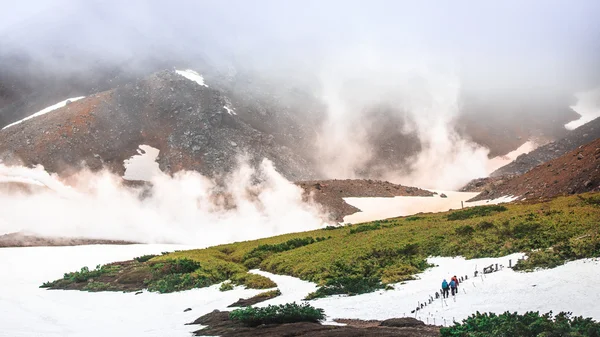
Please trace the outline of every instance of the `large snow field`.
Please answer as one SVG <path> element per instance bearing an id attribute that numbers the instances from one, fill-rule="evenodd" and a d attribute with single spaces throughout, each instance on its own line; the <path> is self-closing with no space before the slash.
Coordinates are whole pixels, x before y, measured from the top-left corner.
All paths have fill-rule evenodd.
<path id="1" fill-rule="evenodd" d="M 418 279 L 401 284 L 394 285 L 395 289 L 348 297 L 338 296 L 311 301 L 311 305 L 324 309 L 329 320 L 340 318 L 375 319 L 379 320 L 397 317 L 412 316 L 430 324 L 451 325 L 454 320 L 459 321 L 466 318 L 477 311 L 501 313 L 508 311 L 522 313 L 528 311 L 552 312 L 568 311 L 578 315 L 600 319 L 600 292 L 596 291 L 600 268 L 600 261 L 591 259 L 578 260 L 556 268 L 528 273 L 516 272 L 506 267 L 511 259 L 513 264 L 524 254 L 514 254 L 506 257 L 466 260 L 462 258 L 431 258 L 427 260 L 437 266 L 418 275 Z M 264 272 L 256 272 L 274 280 L 280 287 L 283 296 L 256 305 L 281 304 L 300 300 L 317 288 L 314 284 L 291 277 L 276 275 Z M 459 286 L 459 294 L 443 301 L 439 299 L 420 310 L 411 313 L 419 303 L 428 303 L 429 296 L 433 296 L 440 287 L 443 279 L 451 280 L 452 275 L 469 277 Z M 505 267 L 499 271 L 489 274 L 482 274 L 483 268 L 496 263 Z M 474 278 L 474 270 L 481 272 Z"/>
<path id="2" fill-rule="evenodd" d="M 471 202 L 465 202 L 480 193 L 433 190 L 439 194 L 432 197 L 403 196 L 391 197 L 361 197 L 343 198 L 347 203 L 362 210 L 361 211 L 344 217 L 344 223 L 357 223 L 377 220 L 394 217 L 411 215 L 422 212 L 443 212 L 452 209 L 460 209 L 463 205 L 466 207 L 509 202 L 515 199 L 509 196 L 496 199 Z M 445 194 L 447 198 L 440 197 L 441 194 Z"/>
<path id="3" fill-rule="evenodd" d="M 396 285 L 394 290 L 378 292 L 350 297 L 320 299 L 314 302 L 315 306 L 323 308 L 330 317 L 340 318 L 383 319 L 395 317 L 412 316 L 430 324 L 451 325 L 453 320 L 459 321 L 478 311 L 500 313 L 507 311 L 522 313 L 528 311 L 554 312 L 569 311 L 575 314 L 600 319 L 600 294 L 597 290 L 597 283 L 600 272 L 600 262 L 588 259 L 575 261 L 554 269 L 538 271 L 531 273 L 518 273 L 508 268 L 494 273 L 473 277 L 475 268 L 481 272 L 484 266 L 497 263 L 508 266 L 508 260 L 513 259 L 513 265 L 520 254 L 515 254 L 509 257 L 467 260 L 460 258 L 430 258 L 429 262 L 438 265 L 419 275 L 419 279 Z M 445 300 L 437 300 L 415 313 L 411 313 L 419 303 L 427 302 L 441 286 L 443 278 L 449 280 L 453 275 L 462 276 L 468 275 L 469 279 L 460 285 L 458 295 Z"/>
<path id="4" fill-rule="evenodd" d="M 159 294 L 145 292 L 141 294 L 108 292 L 94 293 L 74 291 L 47 290 L 38 288 L 43 282 L 60 278 L 64 272 L 77 270 L 84 265 L 93 268 L 97 264 L 129 259 L 141 255 L 196 247 L 175 245 L 137 245 L 123 246 L 93 245 L 91 246 L 16 248 L 0 249 L 0 262 L 4 268 L 0 280 L 0 336 L 177 336 L 188 336 L 200 327 L 184 325 L 215 309 L 223 310 L 238 299 L 254 296 L 264 290 L 249 290 L 238 287 L 231 291 L 219 292 L 219 285 L 172 294 Z M 507 310 L 522 312 L 529 310 L 550 311 L 570 311 L 576 314 L 600 319 L 600 292 L 596 291 L 600 267 L 600 262 L 589 259 L 572 262 L 558 268 L 530 273 L 517 273 L 507 268 L 495 273 L 473 277 L 473 271 L 497 263 L 507 266 L 509 258 L 515 263 L 521 253 L 505 257 L 468 260 L 461 258 L 430 258 L 428 262 L 438 265 L 417 276 L 417 280 L 395 285 L 395 289 L 350 297 L 339 296 L 311 301 L 312 305 L 324 309 L 329 321 L 339 318 L 382 319 L 394 317 L 414 316 L 426 322 L 447 325 L 467 317 L 476 311 L 501 313 Z M 276 275 L 261 271 L 252 271 L 269 277 L 277 283 L 283 295 L 256 306 L 299 302 L 309 293 L 316 289 L 316 285 L 290 276 Z M 419 302 L 424 302 L 439 289 L 442 279 L 449 279 L 452 275 L 463 276 L 468 275 L 469 279 L 461 284 L 459 295 L 444 302 L 437 300 L 415 314 L 411 312 Z M 192 311 L 183 312 L 188 306 Z"/>
<path id="5" fill-rule="evenodd" d="M 144 292 L 143 294 L 109 292 L 95 293 L 75 291 L 49 290 L 38 288 L 43 282 L 61 278 L 64 272 L 79 270 L 83 265 L 93 268 L 98 264 L 130 259 L 146 254 L 159 254 L 164 251 L 196 248 L 191 246 L 169 245 L 135 245 L 123 246 L 94 245 L 90 246 L 17 248 L 0 248 L 0 265 L 4 266 L 0 279 L 0 336 L 12 337 L 31 336 L 57 337 L 86 336 L 151 336 L 161 337 L 168 336 L 190 336 L 190 332 L 197 330 L 199 326 L 184 326 L 198 317 L 217 308 L 223 309 L 241 297 L 250 297 L 262 291 L 256 290 L 247 290 L 240 288 L 225 293 L 218 290 L 218 286 L 170 294 L 160 294 Z M 189 307 L 195 309 L 186 313 L 182 312 Z"/>

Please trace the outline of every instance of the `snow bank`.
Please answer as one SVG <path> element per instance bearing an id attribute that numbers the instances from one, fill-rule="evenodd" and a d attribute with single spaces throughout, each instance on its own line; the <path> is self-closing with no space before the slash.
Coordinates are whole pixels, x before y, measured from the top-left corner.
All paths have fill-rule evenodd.
<path id="1" fill-rule="evenodd" d="M 204 77 L 195 71 L 190 69 L 186 69 L 188 70 L 176 70 L 176 73 L 202 86 L 207 87 L 209 86 L 204 83 Z"/>
<path id="2" fill-rule="evenodd" d="M 461 209 L 461 200 L 465 207 L 508 202 L 517 199 L 513 197 L 504 197 L 492 200 L 486 200 L 469 203 L 465 202 L 479 194 L 475 192 L 465 192 L 445 191 L 437 190 L 438 194 L 432 197 L 400 196 L 391 198 L 387 197 L 367 198 L 343 198 L 347 203 L 360 209 L 362 211 L 344 217 L 344 223 L 357 223 L 384 219 L 394 217 L 411 215 L 422 212 L 440 212 L 447 211 L 451 209 Z M 445 194 L 448 198 L 441 198 L 440 194 Z"/>
<path id="3" fill-rule="evenodd" d="M 514 262 L 521 254 L 514 254 L 508 257 L 467 260 L 460 258 L 432 258 L 428 261 L 439 265 L 419 275 L 419 279 L 394 286 L 395 290 L 378 292 L 350 297 L 327 298 L 314 301 L 313 305 L 324 309 L 329 316 L 336 318 L 385 319 L 395 317 L 412 316 L 431 324 L 450 325 L 453 320 L 459 321 L 471 315 L 476 311 L 501 313 L 505 311 L 517 312 L 534 311 L 549 312 L 570 311 L 577 315 L 600 319 L 600 308 L 597 304 L 600 299 L 600 293 L 596 291 L 598 275 L 600 275 L 600 261 L 588 259 L 572 262 L 557 268 L 529 273 L 519 273 L 507 268 L 495 273 L 473 277 L 474 270 L 482 270 L 484 266 L 497 263 L 507 266 L 509 258 Z M 458 295 L 444 301 L 436 300 L 415 314 L 410 312 L 420 303 L 426 302 L 440 287 L 443 279 L 448 279 L 454 275 L 461 276 L 468 275 L 469 279 L 461 284 Z"/>
<path id="4" fill-rule="evenodd" d="M 43 115 L 47 113 L 65 106 L 69 100 L 70 101 L 72 102 L 85 98 L 85 96 L 82 96 L 80 97 L 69 98 L 65 100 L 48 107 L 33 114 L 25 118 L 10 124 L 4 127 L 3 129 L 9 128 L 10 127 L 21 123 L 24 121 Z"/>
<path id="5" fill-rule="evenodd" d="M 517 312 L 534 311 L 549 312 L 570 311 L 576 314 L 600 320 L 600 293 L 596 291 L 598 274 L 600 276 L 600 261 L 591 259 L 578 260 L 556 268 L 528 273 L 519 273 L 507 268 L 511 259 L 513 266 L 524 254 L 514 254 L 499 258 L 489 258 L 466 260 L 460 257 L 454 258 L 435 257 L 427 260 L 437 266 L 419 274 L 417 280 L 393 285 L 396 289 L 349 297 L 337 296 L 311 301 L 312 306 L 324 309 L 330 320 L 338 318 L 371 319 L 380 320 L 397 317 L 412 316 L 430 324 L 451 325 L 454 320 L 459 321 L 478 311 L 501 313 L 505 311 Z M 280 287 L 283 296 L 258 304 L 262 306 L 299 301 L 317 288 L 315 284 L 291 277 L 253 271 L 273 279 Z M 419 303 L 424 303 L 440 289 L 443 278 L 449 280 L 453 275 L 469 277 L 459 286 L 459 294 L 444 301 L 438 298 L 421 310 L 411 313 Z M 482 274 L 483 268 L 497 263 L 504 266 L 500 271 L 489 274 Z M 474 277 L 474 270 L 479 271 L 478 277 Z"/>
<path id="6" fill-rule="evenodd" d="M 536 149 L 539 145 L 534 142 L 530 140 L 525 143 L 515 150 L 503 156 L 498 156 L 491 159 L 487 162 L 487 171 L 488 175 L 500 168 L 510 163 L 516 159 L 519 155 L 526 154 Z"/>
<path id="7" fill-rule="evenodd" d="M 0 248 L 0 263 L 3 267 L 0 292 L 0 336 L 13 337 L 38 336 L 50 337 L 137 336 L 157 337 L 172 336 L 188 336 L 200 327 L 183 325 L 215 309 L 225 310 L 226 306 L 239 299 L 254 296 L 262 291 L 256 290 L 246 290 L 239 287 L 227 292 L 220 292 L 217 285 L 206 288 L 171 294 L 159 294 L 145 292 L 139 295 L 132 293 L 92 293 L 76 291 L 47 290 L 38 288 L 43 282 L 60 278 L 64 272 L 77 270 L 85 265 L 93 268 L 98 264 L 128 259 L 150 253 L 159 254 L 163 251 L 195 248 L 190 246 L 158 245 L 99 246 L 15 248 Z M 193 308 L 188 312 L 182 312 L 187 308 Z"/>
<path id="8" fill-rule="evenodd" d="M 192 246 L 170 245 L 141 245 L 119 246 L 94 245 L 92 246 L 16 248 L 0 248 L 0 263 L 3 267 L 0 291 L 0 336 L 67 336 L 71 337 L 82 336 L 186 336 L 200 327 L 183 325 L 213 310 L 231 310 L 226 307 L 240 298 L 247 298 L 264 291 L 243 289 L 237 286 L 233 291 L 219 292 L 219 285 L 172 294 L 94 293 L 75 291 L 46 290 L 38 288 L 43 282 L 60 278 L 64 272 L 77 270 L 86 265 L 91 268 L 98 264 L 128 259 L 146 254 L 159 254 L 164 251 L 196 248 Z M 544 312 L 570 311 L 577 315 L 600 319 L 600 292 L 595 291 L 600 270 L 600 261 L 589 259 L 575 261 L 554 269 L 525 273 L 517 273 L 507 268 L 495 273 L 473 277 L 473 272 L 496 262 L 507 267 L 509 258 L 514 262 L 523 254 L 514 254 L 506 257 L 468 260 L 461 258 L 430 258 L 429 262 L 438 265 L 418 275 L 417 280 L 395 285 L 395 289 L 349 297 L 337 296 L 311 301 L 311 305 L 324 309 L 329 321 L 336 318 L 379 319 L 412 316 L 432 324 L 448 324 L 464 319 L 476 311 L 501 313 L 507 310 L 521 312 L 532 310 Z M 283 295 L 256 305 L 261 306 L 301 301 L 305 296 L 316 289 L 316 285 L 293 277 L 253 270 L 252 272 L 269 277 L 277 283 Z M 439 289 L 442 279 L 449 279 L 452 275 L 463 276 L 468 275 L 469 279 L 461 284 L 459 294 L 445 301 L 436 300 L 415 314 L 410 312 L 420 303 L 425 302 Z"/>
<path id="9" fill-rule="evenodd" d="M 575 94 L 577 101 L 576 105 L 575 105 L 570 108 L 580 115 L 580 118 L 565 124 L 565 129 L 572 130 L 589 122 L 599 117 L 600 117 L 600 86 L 598 88 L 588 91 Z"/>
<path id="10" fill-rule="evenodd" d="M 133 156 L 129 159 L 124 161 L 125 171 L 123 178 L 127 180 L 150 181 L 156 176 L 162 173 L 156 160 L 158 157 L 160 151 L 157 149 L 147 145 L 140 145 L 138 151 L 137 149 L 138 155 Z"/>

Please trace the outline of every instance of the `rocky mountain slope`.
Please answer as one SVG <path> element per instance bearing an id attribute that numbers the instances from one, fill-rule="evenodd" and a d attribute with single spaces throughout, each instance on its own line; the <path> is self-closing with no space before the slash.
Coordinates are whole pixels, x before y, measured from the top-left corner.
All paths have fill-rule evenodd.
<path id="1" fill-rule="evenodd" d="M 526 173 L 506 180 L 501 180 L 494 184 L 488 185 L 486 189 L 472 200 L 479 200 L 492 199 L 507 195 L 518 196 L 522 199 L 533 199 L 588 192 L 600 190 L 600 138 L 591 142 L 550 161 L 537 166 Z"/>
<path id="2" fill-rule="evenodd" d="M 304 189 L 304 198 L 313 200 L 322 206 L 326 214 L 329 214 L 329 220 L 341 222 L 345 216 L 361 211 L 361 210 L 345 202 L 343 198 L 354 197 L 383 197 L 406 196 L 433 196 L 433 193 L 419 188 L 403 186 L 383 181 L 373 180 L 346 179 L 344 180 L 301 181 L 295 184 Z"/>
<path id="3" fill-rule="evenodd" d="M 161 150 L 158 160 L 161 170 L 172 173 L 183 169 L 196 170 L 209 176 L 225 172 L 237 166 L 238 155 L 246 154 L 251 162 L 268 158 L 272 160 L 279 171 L 288 179 L 297 180 L 314 178 L 314 171 L 309 163 L 289 148 L 276 142 L 273 136 L 254 128 L 239 118 L 227 98 L 220 92 L 192 81 L 172 71 L 163 71 L 141 80 L 90 96 L 47 114 L 23 122 L 0 131 L 0 159 L 9 164 L 44 165 L 49 172 L 67 172 L 85 165 L 93 169 L 106 167 L 119 174 L 123 173 L 123 161 L 135 154 L 139 145 L 146 144 Z"/>
<path id="4" fill-rule="evenodd" d="M 598 118 L 571 131 L 563 138 L 540 147 L 530 153 L 521 155 L 511 163 L 493 172 L 490 177 L 498 177 L 506 175 L 522 174 L 532 169 L 536 166 L 561 156 L 575 149 L 580 146 L 588 143 L 600 137 L 600 118 Z"/>

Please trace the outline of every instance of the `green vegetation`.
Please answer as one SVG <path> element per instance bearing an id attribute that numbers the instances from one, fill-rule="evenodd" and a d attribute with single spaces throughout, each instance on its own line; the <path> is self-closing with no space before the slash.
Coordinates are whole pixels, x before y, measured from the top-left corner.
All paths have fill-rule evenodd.
<path id="1" fill-rule="evenodd" d="M 109 289 L 110 288 L 110 284 L 102 282 L 88 282 L 82 290 L 94 292 L 101 291 L 105 291 Z"/>
<path id="2" fill-rule="evenodd" d="M 329 225 L 324 228 L 322 229 L 327 230 L 335 230 L 343 227 L 341 226 L 333 226 Z"/>
<path id="3" fill-rule="evenodd" d="M 250 269 L 258 267 L 263 260 L 274 253 L 278 253 L 291 250 L 296 248 L 323 241 L 328 239 L 325 237 L 319 237 L 315 238 L 311 237 L 305 237 L 303 238 L 296 238 L 277 244 L 268 244 L 260 245 L 244 255 L 242 261 L 245 266 Z"/>
<path id="4" fill-rule="evenodd" d="M 566 313 L 562 312 L 552 318 L 552 312 L 541 315 L 537 312 L 528 312 L 523 315 L 506 312 L 500 315 L 476 312 L 477 313 L 466 319 L 461 323 L 456 323 L 451 327 L 440 329 L 441 337 L 504 337 L 508 336 L 537 337 L 541 336 L 548 337 L 600 337 L 600 323 L 596 322 L 589 318 L 577 317 L 571 317 L 571 313 Z"/>
<path id="5" fill-rule="evenodd" d="M 233 290 L 234 289 L 234 285 L 230 282 L 226 282 L 222 283 L 219 289 L 221 292 Z"/>
<path id="6" fill-rule="evenodd" d="M 568 241 L 561 242 L 547 249 L 541 249 L 528 252 L 526 260 L 520 260 L 513 269 L 521 271 L 533 271 L 539 268 L 553 268 L 563 264 L 567 261 L 583 258 L 600 257 L 600 236 L 598 231 L 593 231 L 588 234 L 578 237 L 569 239 Z"/>
<path id="7" fill-rule="evenodd" d="M 473 218 L 478 217 L 488 216 L 494 213 L 507 211 L 507 207 L 500 205 L 490 205 L 488 206 L 482 206 L 472 207 L 456 211 L 453 212 L 447 215 L 447 219 L 451 221 L 460 220 L 464 220 Z"/>
<path id="8" fill-rule="evenodd" d="M 361 225 L 359 225 L 355 227 L 350 229 L 350 234 L 354 234 L 363 232 L 376 230 L 381 229 L 381 223 L 377 221 L 378 222 L 369 223 Z"/>
<path id="9" fill-rule="evenodd" d="M 98 265 L 94 270 L 89 270 L 88 266 L 82 267 L 79 271 L 67 273 L 64 274 L 63 278 L 52 282 L 45 282 L 40 288 L 49 288 L 54 286 L 60 283 L 68 282 L 73 283 L 82 283 L 92 279 L 97 278 L 103 275 L 114 274 L 118 272 L 121 266 L 115 265 L 106 265 L 102 266 Z"/>
<path id="10" fill-rule="evenodd" d="M 255 289 L 267 289 L 277 287 L 277 284 L 268 278 L 264 276 L 256 274 L 246 273 L 241 273 L 233 276 L 231 279 L 232 282 L 237 285 L 243 285 L 248 288 Z"/>
<path id="11" fill-rule="evenodd" d="M 138 257 L 134 258 L 135 261 L 142 263 L 146 262 L 155 257 L 159 255 L 155 255 L 151 254 L 149 255 L 145 255 Z"/>
<path id="12" fill-rule="evenodd" d="M 272 290 L 260 293 L 254 297 L 256 297 L 273 298 L 281 295 L 281 291 L 278 289 L 274 289 L 276 290 Z"/>
<path id="13" fill-rule="evenodd" d="M 230 319 L 239 321 L 246 325 L 253 327 L 263 324 L 276 324 L 302 322 L 318 322 L 325 318 L 324 311 L 323 309 L 314 308 L 307 303 L 298 306 L 295 302 L 277 306 L 271 305 L 264 308 L 259 308 L 249 307 L 235 310 L 230 313 Z"/>
<path id="14" fill-rule="evenodd" d="M 499 206 L 484 206 L 454 211 L 391 219 L 356 225 L 289 234 L 257 240 L 241 242 L 202 249 L 172 252 L 141 263 L 134 261 L 126 268 L 122 268 L 113 280 L 100 280 L 111 283 L 111 290 L 131 278 L 146 280 L 135 287 L 165 292 L 217 284 L 229 280 L 234 284 L 263 289 L 277 286 L 272 281 L 261 276 L 247 273 L 251 269 L 257 268 L 269 272 L 296 277 L 319 284 L 322 288 L 312 295 L 317 297 L 335 293 L 349 295 L 381 289 L 386 285 L 411 279 L 414 275 L 430 267 L 426 261 L 429 256 L 463 256 L 467 258 L 497 257 L 519 252 L 529 252 L 529 259 L 516 264 L 518 270 L 554 266 L 571 259 L 600 256 L 599 230 L 600 216 L 597 205 L 590 201 L 600 198 L 600 193 L 558 198 L 536 203 L 530 201 Z M 172 266 L 163 266 L 169 261 L 187 259 Z M 156 269 L 170 271 L 162 275 Z M 189 266 L 185 273 L 180 269 Z M 73 289 L 72 285 L 62 287 Z"/>
<path id="15" fill-rule="evenodd" d="M 591 194 L 593 195 L 588 195 L 587 197 L 583 195 L 579 195 L 578 198 L 588 204 L 594 206 L 600 206 L 600 194 Z"/>

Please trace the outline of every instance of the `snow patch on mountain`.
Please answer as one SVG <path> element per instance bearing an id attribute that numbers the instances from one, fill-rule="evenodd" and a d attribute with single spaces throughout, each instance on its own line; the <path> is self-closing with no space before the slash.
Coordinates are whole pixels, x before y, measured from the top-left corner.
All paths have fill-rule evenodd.
<path id="1" fill-rule="evenodd" d="M 147 145 L 140 145 L 138 151 L 137 149 L 138 154 L 133 156 L 129 159 L 124 161 L 125 171 L 123 179 L 127 180 L 144 181 L 151 181 L 153 177 L 162 173 L 157 162 L 156 161 L 160 151 L 157 149 Z"/>
<path id="2" fill-rule="evenodd" d="M 27 117 L 15 122 L 5 126 L 3 129 L 9 128 L 10 127 L 21 123 L 27 120 L 40 116 L 57 109 L 61 108 L 65 106 L 70 102 L 72 102 L 85 98 L 85 96 L 81 96 L 79 97 L 69 98 L 65 100 L 45 108 Z"/>
<path id="3" fill-rule="evenodd" d="M 573 130 L 599 117 L 600 117 L 600 86 L 598 88 L 588 91 L 575 94 L 577 101 L 576 105 L 569 107 L 573 110 L 580 115 L 580 118 L 565 124 L 565 128 L 569 130 Z"/>
<path id="4" fill-rule="evenodd" d="M 519 156 L 523 154 L 526 154 L 536 149 L 539 146 L 533 141 L 529 140 L 518 148 L 512 151 L 507 154 L 502 156 L 498 156 L 493 158 L 488 161 L 487 166 L 488 175 L 500 168 L 511 163 L 513 161 Z"/>
<path id="5" fill-rule="evenodd" d="M 226 109 L 227 112 L 231 115 L 237 115 L 237 113 L 232 109 L 226 106 L 222 107 L 225 109 Z"/>
<path id="6" fill-rule="evenodd" d="M 209 86 L 204 83 L 204 79 L 202 75 L 195 71 L 190 69 L 186 69 L 188 70 L 176 70 L 176 73 L 202 86 L 207 87 Z"/>

